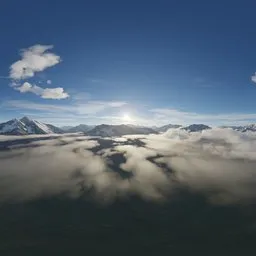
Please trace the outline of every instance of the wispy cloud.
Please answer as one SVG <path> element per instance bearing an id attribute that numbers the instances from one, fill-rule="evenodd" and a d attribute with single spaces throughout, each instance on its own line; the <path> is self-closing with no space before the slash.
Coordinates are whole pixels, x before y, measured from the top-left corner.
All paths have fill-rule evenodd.
<path id="1" fill-rule="evenodd" d="M 86 92 L 78 92 L 73 90 L 72 96 L 72 100 L 73 100 L 77 102 L 80 102 L 78 101 L 82 102 L 87 101 L 91 99 L 91 94 Z"/>
<path id="2" fill-rule="evenodd" d="M 126 105 L 127 104 L 126 102 L 110 101 L 89 101 L 85 103 L 78 103 L 70 104 L 69 106 L 65 105 L 49 104 L 44 104 L 21 100 L 11 100 L 3 103 L 2 105 L 6 108 L 19 109 L 23 109 L 41 111 L 51 113 L 62 112 L 75 114 L 82 115 L 92 115 L 96 114 L 105 110 L 108 110 L 112 108 L 119 108 Z"/>
<path id="3" fill-rule="evenodd" d="M 167 120 L 172 123 L 190 124 L 193 123 L 204 123 L 212 125 L 217 124 L 215 125 L 232 124 L 242 124 L 256 121 L 256 113 L 247 114 L 243 113 L 239 113 L 219 114 L 203 114 L 199 113 L 182 111 L 174 109 L 164 108 L 154 108 L 156 109 L 151 109 L 150 112 L 154 113 L 154 118 L 167 121 Z"/>
<path id="4" fill-rule="evenodd" d="M 8 108 L 15 109 L 19 109 L 19 110 L 23 109 L 39 111 L 50 112 L 57 112 L 70 111 L 70 107 L 68 106 L 61 105 L 47 104 L 43 104 L 29 101 L 21 100 L 10 100 L 2 103 L 2 106 L 8 109 Z"/>
<path id="5" fill-rule="evenodd" d="M 10 100 L 2 103 L 0 107 L 7 109 L 17 109 L 21 112 L 27 112 L 28 110 L 33 112 L 37 111 L 39 116 L 44 116 L 46 121 L 50 114 L 53 121 L 55 117 L 56 120 L 66 118 L 73 119 L 75 123 L 88 123 L 88 121 L 93 124 L 104 123 L 108 123 L 117 124 L 124 123 L 123 114 L 127 112 L 128 103 L 120 101 L 96 101 L 90 100 L 86 102 L 76 101 L 78 102 L 71 102 L 70 105 L 58 104 L 46 104 L 20 100 Z M 161 126 L 169 123 L 185 125 L 195 123 L 204 123 L 212 126 L 227 125 L 241 125 L 256 122 L 256 113 L 247 114 L 243 113 L 217 114 L 206 114 L 182 111 L 176 109 L 162 108 L 149 109 L 143 108 L 140 113 L 134 114 L 130 113 L 132 120 L 130 123 L 146 126 Z"/>

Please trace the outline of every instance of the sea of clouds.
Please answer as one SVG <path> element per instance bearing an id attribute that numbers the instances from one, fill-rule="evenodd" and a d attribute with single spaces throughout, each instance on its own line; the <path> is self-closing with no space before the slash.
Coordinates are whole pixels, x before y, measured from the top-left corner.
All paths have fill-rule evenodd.
<path id="1" fill-rule="evenodd" d="M 145 135 L 132 135 L 114 138 L 104 138 L 90 137 L 79 134 L 32 136 L 0 136 L 0 203 L 12 201 L 18 202 L 53 196 L 64 195 L 70 198 L 76 198 L 84 196 L 89 192 L 98 201 L 107 203 L 119 198 L 128 198 L 133 195 L 146 200 L 160 202 L 174 199 L 181 189 L 204 195 L 211 204 L 250 204 L 255 200 L 256 194 L 256 133 L 243 133 L 228 129 L 217 128 L 195 133 L 191 133 L 177 129 L 172 129 L 163 134 Z"/>

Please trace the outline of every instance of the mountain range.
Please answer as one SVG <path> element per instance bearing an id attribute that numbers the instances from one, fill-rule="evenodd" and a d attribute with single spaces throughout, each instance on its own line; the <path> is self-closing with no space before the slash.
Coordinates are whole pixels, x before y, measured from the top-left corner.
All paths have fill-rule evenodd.
<path id="1" fill-rule="evenodd" d="M 107 137 L 127 135 L 134 134 L 153 134 L 165 132 L 170 129 L 178 129 L 185 130 L 189 132 L 196 132 L 211 129 L 211 127 L 203 124 L 194 124 L 187 126 L 183 126 L 176 124 L 170 124 L 158 127 L 150 127 L 131 125 L 128 124 L 114 125 L 103 124 L 95 126 L 82 124 L 75 126 L 65 126 L 60 128 L 53 125 L 44 123 L 27 117 L 24 117 L 20 119 L 16 119 L 16 118 L 0 124 L 0 134 L 5 135 L 17 135 L 40 134 L 52 134 L 75 133 L 81 132 L 90 136 L 98 136 Z M 244 126 L 222 126 L 222 128 L 230 128 L 237 131 L 244 132 L 256 132 L 256 124 L 252 124 Z"/>
<path id="2" fill-rule="evenodd" d="M 222 126 L 222 128 L 232 128 L 234 130 L 242 132 L 255 132 L 256 130 L 256 124 L 248 124 L 250 125 L 240 126 Z"/>
<path id="3" fill-rule="evenodd" d="M 81 125 L 73 126 L 65 126 L 60 128 L 65 132 L 72 133 L 83 132 L 87 132 L 93 129 L 96 126 L 91 125 L 79 124 Z"/>
<path id="4" fill-rule="evenodd" d="M 125 124 L 117 125 L 111 125 L 104 124 L 96 126 L 91 130 L 89 131 L 85 134 L 92 136 L 100 136 L 105 137 L 118 136 L 136 134 L 154 134 L 158 133 L 158 132 L 148 127 L 142 127 L 131 125 L 123 125 Z"/>

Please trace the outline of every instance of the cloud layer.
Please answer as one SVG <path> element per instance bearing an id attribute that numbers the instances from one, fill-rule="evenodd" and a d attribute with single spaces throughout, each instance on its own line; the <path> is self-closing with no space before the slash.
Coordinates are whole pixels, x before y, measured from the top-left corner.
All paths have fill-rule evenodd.
<path id="1" fill-rule="evenodd" d="M 0 201 L 7 201 L 11 200 L 18 201 L 63 194 L 73 197 L 80 197 L 92 191 L 96 199 L 105 203 L 119 198 L 124 198 L 135 195 L 145 200 L 165 202 L 175 198 L 179 190 L 185 190 L 203 195 L 208 201 L 214 204 L 246 204 L 254 201 L 256 192 L 256 175 L 255 171 L 256 161 L 256 134 L 244 134 L 228 129 L 217 129 L 191 134 L 184 131 L 174 129 L 160 135 L 135 135 L 118 138 L 108 138 L 100 139 L 77 135 L 69 135 L 47 138 L 47 136 L 41 137 L 22 137 L 19 141 L 6 137 L 1 138 L 0 169 Z"/>

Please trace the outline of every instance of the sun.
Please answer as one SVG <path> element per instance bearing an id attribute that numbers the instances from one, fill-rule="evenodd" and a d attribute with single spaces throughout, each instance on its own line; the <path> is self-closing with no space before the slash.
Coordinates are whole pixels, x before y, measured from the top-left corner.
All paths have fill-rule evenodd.
<path id="1" fill-rule="evenodd" d="M 124 113 L 126 114 L 123 114 L 122 119 L 124 122 L 132 122 L 133 120 L 129 114 L 128 113 Z"/>

